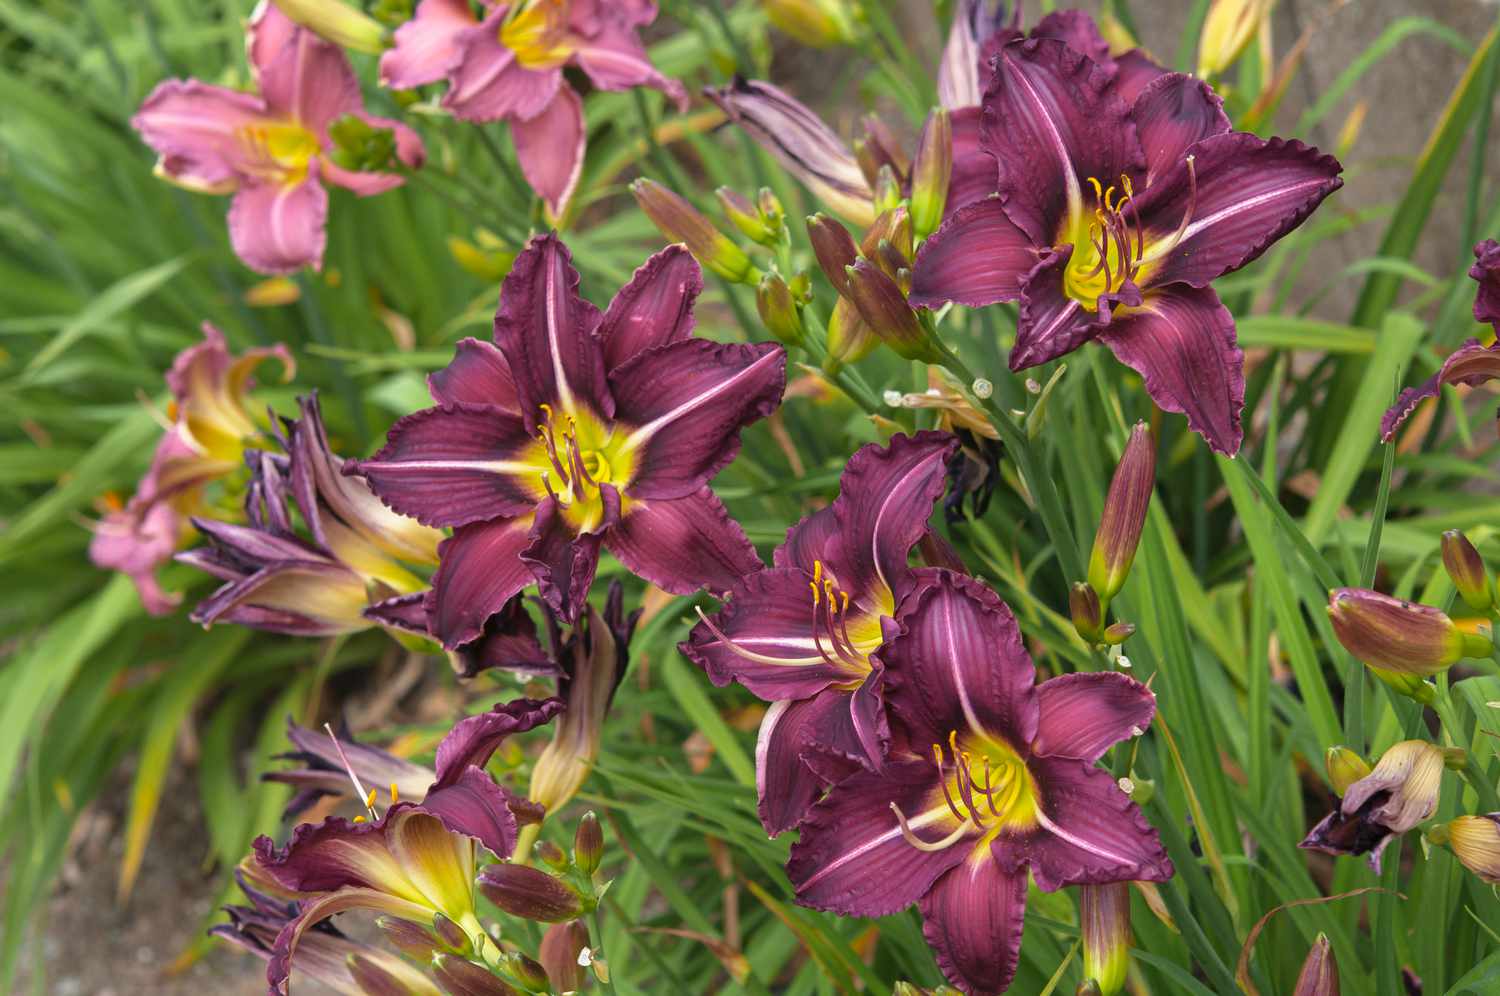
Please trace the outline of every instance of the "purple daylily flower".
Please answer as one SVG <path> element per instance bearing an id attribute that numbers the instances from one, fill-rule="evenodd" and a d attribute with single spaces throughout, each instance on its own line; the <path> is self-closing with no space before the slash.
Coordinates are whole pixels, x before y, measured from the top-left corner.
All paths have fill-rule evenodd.
<path id="1" fill-rule="evenodd" d="M 132 120 L 132 125 L 160 157 L 157 170 L 161 177 L 196 192 L 235 195 L 227 218 L 233 250 L 247 266 L 267 274 L 291 273 L 305 266 L 320 269 L 326 241 L 327 181 L 365 197 L 399 187 L 405 180 L 397 173 L 346 169 L 334 161 L 330 125 L 350 114 L 372 127 L 393 130 L 397 157 L 408 167 L 420 166 L 426 153 L 416 133 L 400 123 L 368 115 L 363 109 L 358 80 L 342 50 L 289 20 L 273 3 L 261 2 L 247 27 L 248 54 L 260 94 L 245 93 L 192 80 L 168 80 L 155 87 Z"/>
<path id="2" fill-rule="evenodd" d="M 261 776 L 263 780 L 292 785 L 298 791 L 283 811 L 284 818 L 296 817 L 324 796 L 349 796 L 353 794 L 348 770 L 352 770 L 362 784 L 375 794 L 375 805 L 390 806 L 401 798 L 421 798 L 435 779 L 434 770 L 358 740 L 342 725 L 337 733 L 337 746 L 326 732 L 306 728 L 289 721 L 286 732 L 287 740 L 296 748 L 293 752 L 277 755 L 277 759 L 300 762 L 303 766 L 266 772 Z"/>
<path id="3" fill-rule="evenodd" d="M 208 484 L 240 469 L 246 442 L 259 431 L 246 410 L 245 398 L 255 368 L 270 357 L 281 361 L 284 381 L 291 378 L 296 366 L 285 345 L 256 348 L 237 356 L 230 353 L 222 333 L 211 324 L 203 323 L 204 341 L 179 352 L 165 378 L 173 399 L 168 415 L 172 423 L 156 448 L 150 467 L 127 504 L 108 513 L 97 527 L 90 548 L 90 557 L 97 566 L 130 575 L 148 612 L 156 616 L 172 611 L 181 595 L 166 593 L 155 579 L 155 570 L 169 560 L 188 532 L 187 516 L 202 509 L 202 489 Z"/>
<path id="4" fill-rule="evenodd" d="M 1406 388 L 1382 418 L 1381 437 L 1384 442 L 1390 442 L 1401 425 L 1423 401 L 1437 396 L 1443 384 L 1473 386 L 1500 378 L 1500 341 L 1484 346 L 1476 339 L 1471 339 L 1445 359 L 1438 373 L 1418 387 Z M 1476 260 L 1468 275 L 1479 284 L 1473 311 L 1476 321 L 1489 324 L 1500 334 L 1500 242 L 1485 240 L 1473 247 Z"/>
<path id="5" fill-rule="evenodd" d="M 1146 75 L 1104 65 L 1055 37 L 1013 39 L 999 48 L 985 98 L 981 145 L 998 163 L 998 196 L 973 202 L 947 220 L 917 254 L 910 298 L 914 305 L 933 307 L 952 300 L 972 307 L 1020 299 L 1020 324 L 1009 364 L 1014 371 L 1045 363 L 1098 338 L 1144 378 L 1147 391 L 1162 409 L 1187 415 L 1189 424 L 1216 450 L 1230 455 L 1240 447 L 1244 376 L 1232 318 L 1210 286 L 1214 279 L 1247 264 L 1303 221 L 1341 182 L 1338 160 L 1300 142 L 1234 132 L 1210 86 L 1185 74 L 1159 74 L 1132 96 L 1131 92 Z"/>
<path id="6" fill-rule="evenodd" d="M 506 737 L 546 723 L 562 709 L 562 701 L 519 699 L 459 721 L 438 746 L 434 779 L 420 804 L 398 800 L 371 822 L 334 817 L 297 827 L 288 845 L 278 849 L 270 838 L 262 835 L 253 843 L 257 875 L 303 900 L 298 917 L 285 925 L 276 939 L 266 973 L 272 993 L 285 993 L 295 955 L 306 932 L 330 916 L 351 909 L 376 910 L 429 927 L 439 912 L 463 930 L 478 949 L 488 942 L 474 904 L 480 846 L 499 858 L 507 858 L 515 848 L 520 821 L 535 822 L 543 816 L 539 808 L 498 785 L 482 768 Z"/>
<path id="7" fill-rule="evenodd" d="M 284 446 L 290 457 L 254 449 L 244 454 L 252 476 L 246 496 L 247 525 L 196 517 L 192 520 L 209 544 L 177 557 L 227 582 L 194 610 L 192 619 L 207 626 L 222 621 L 293 635 L 319 636 L 357 631 L 378 623 L 400 625 L 381 613 L 366 613 L 372 604 L 421 591 L 427 584 L 406 565 L 436 564 L 440 532 L 387 510 L 360 481 L 342 475 L 343 461 L 330 451 L 316 396 L 301 399 L 301 418 L 288 423 Z M 312 538 L 300 537 L 290 513 L 294 505 Z"/>
<path id="8" fill-rule="evenodd" d="M 578 181 L 584 157 L 586 130 L 580 97 L 564 78 L 563 68 L 576 65 L 598 89 L 618 91 L 646 85 L 663 91 L 684 110 L 688 99 L 680 83 L 665 77 L 652 66 L 637 33 L 657 17 L 655 0 L 521 0 L 511 3 L 483 0 L 484 16 L 476 19 L 468 0 L 420 0 L 413 18 L 395 31 L 395 47 L 381 56 L 380 73 L 384 85 L 403 90 L 445 79 L 449 85 L 441 104 L 460 119 L 472 121 L 508 120 L 522 172 L 554 217 L 562 215 Z"/>
<path id="9" fill-rule="evenodd" d="M 1141 732 L 1154 716 L 1154 696 L 1142 684 L 1116 672 L 1074 673 L 1034 685 L 1035 671 L 1011 611 L 987 586 L 966 576 L 939 569 L 908 597 L 900 633 L 882 649 L 894 744 L 880 771 L 860 771 L 835 785 L 810 811 L 787 869 L 800 904 L 847 915 L 882 916 L 919 902 L 926 935 L 948 980 L 971 994 L 1005 991 L 1016 970 L 1025 909 L 1027 869 L 1043 892 L 1069 885 L 1168 879 L 1174 870 L 1155 833 L 1135 804 L 1095 762 L 1115 743 Z"/>
<path id="10" fill-rule="evenodd" d="M 722 344 L 692 338 L 692 305 L 702 285 L 700 268 L 683 247 L 672 246 L 649 259 L 603 313 L 582 298 L 568 251 L 555 234 L 536 237 L 517 259 L 503 287 L 492 343 L 469 338 L 459 344 L 454 361 L 428 381 L 437 406 L 405 417 L 392 426 L 385 449 L 350 466 L 390 508 L 427 524 L 455 528 L 440 549 L 441 563 L 426 603 L 431 631 L 451 650 L 479 638 L 486 620 L 531 583 L 566 622 L 579 617 L 604 545 L 631 571 L 673 593 L 688 594 L 706 586 L 717 594 L 760 565 L 759 557 L 707 483 L 737 453 L 740 427 L 775 411 L 784 388 L 785 351 L 776 344 Z"/>
<path id="11" fill-rule="evenodd" d="M 795 826 L 828 784 L 858 768 L 879 768 L 890 738 L 881 697 L 882 670 L 876 655 L 920 574 L 907 566 L 911 550 L 928 531 L 928 521 L 945 485 L 947 463 L 958 443 L 950 434 L 923 431 L 912 437 L 896 435 L 887 447 L 867 444 L 852 456 L 841 478 L 840 494 L 832 506 L 809 515 L 789 530 L 786 540 L 775 552 L 773 567 L 747 576 L 734 586 L 725 607 L 712 619 L 705 618 L 679 648 L 720 686 L 735 680 L 773 704 L 762 722 L 757 749 L 758 806 L 763 825 L 773 836 Z"/>

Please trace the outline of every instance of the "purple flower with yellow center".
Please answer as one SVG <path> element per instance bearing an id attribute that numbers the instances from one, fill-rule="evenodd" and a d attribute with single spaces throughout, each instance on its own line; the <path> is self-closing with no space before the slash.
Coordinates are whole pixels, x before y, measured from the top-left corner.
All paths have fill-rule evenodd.
<path id="1" fill-rule="evenodd" d="M 1478 339 L 1470 339 L 1446 358 L 1437 373 L 1420 386 L 1405 389 L 1382 418 L 1381 429 L 1382 441 L 1390 442 L 1401 425 L 1423 401 L 1437 396 L 1442 386 L 1476 386 L 1500 378 L 1500 341 L 1484 346 Z M 1479 284 L 1473 309 L 1475 321 L 1490 324 L 1496 333 L 1500 333 L 1500 242 L 1486 240 L 1473 247 L 1476 260 L 1468 275 Z"/>
<path id="2" fill-rule="evenodd" d="M 728 590 L 741 576 L 761 566 L 753 547 L 707 484 L 737 453 L 741 427 L 776 410 L 785 384 L 785 351 L 776 344 L 726 344 L 693 339 L 692 305 L 703 284 L 698 266 L 684 248 L 671 246 L 645 263 L 603 314 L 578 294 L 578 277 L 563 242 L 551 235 L 538 237 L 520 254 L 504 284 L 492 342 L 461 341 L 453 363 L 428 381 L 437 405 L 397 421 L 380 453 L 350 466 L 390 508 L 428 525 L 453 527 L 426 603 L 430 630 L 452 649 L 479 638 L 485 621 L 530 583 L 566 622 L 579 617 L 604 545 L 634 573 L 673 593 Z"/>
<path id="3" fill-rule="evenodd" d="M 1052 37 L 1008 42 L 995 54 L 994 75 L 985 94 L 981 145 L 998 163 L 997 196 L 973 202 L 950 217 L 916 255 L 911 303 L 932 308 L 950 300 L 974 307 L 1019 299 L 1020 321 L 1009 367 L 1019 370 L 1049 362 L 1097 338 L 1144 378 L 1147 391 L 1162 409 L 1183 414 L 1214 450 L 1231 455 L 1240 445 L 1245 376 L 1232 317 L 1210 286 L 1214 279 L 1245 266 L 1305 219 L 1341 183 L 1339 162 L 1300 142 L 1233 132 L 1218 97 L 1206 83 L 1182 74 L 1162 74 L 1131 95 L 1136 78 Z"/>
<path id="4" fill-rule="evenodd" d="M 246 443 L 260 431 L 246 409 L 246 395 L 252 384 L 252 374 L 263 361 L 274 358 L 280 362 L 284 381 L 292 376 L 296 366 L 285 345 L 256 348 L 237 356 L 231 353 L 221 331 L 204 322 L 202 342 L 179 352 L 165 378 L 173 397 L 167 416 L 171 424 L 155 450 L 150 467 L 125 507 L 112 510 L 97 526 L 89 552 L 95 565 L 130 575 L 148 612 L 159 615 L 171 611 L 181 596 L 164 592 L 155 578 L 156 569 L 170 560 L 179 543 L 188 532 L 186 517 L 204 509 L 203 490 L 208 484 L 241 469 Z"/>
<path id="5" fill-rule="evenodd" d="M 265 273 L 289 273 L 308 265 L 320 269 L 325 246 L 328 199 L 325 181 L 367 197 L 403 184 L 400 174 L 379 169 L 351 169 L 339 164 L 330 127 L 349 116 L 372 129 L 391 129 L 394 152 L 404 166 L 419 167 L 425 155 L 420 139 L 405 125 L 368 115 L 363 108 L 358 79 L 341 49 L 293 23 L 272 4 L 261 2 L 248 23 L 248 53 L 259 94 L 246 93 L 191 80 L 169 80 L 156 87 L 132 120 L 132 125 L 160 157 L 156 171 L 161 177 L 195 192 L 235 195 L 227 218 L 232 246 L 245 265 Z"/>
<path id="6" fill-rule="evenodd" d="M 372 819 L 335 817 L 297 827 L 288 845 L 278 849 L 270 838 L 262 835 L 254 843 L 256 874 L 301 899 L 300 915 L 281 928 L 266 973 L 273 993 L 284 993 L 304 933 L 332 915 L 351 909 L 374 910 L 429 927 L 439 913 L 466 933 L 476 952 L 490 944 L 476 913 L 475 894 L 481 847 L 501 859 L 512 854 L 518 835 L 518 816 L 532 823 L 542 816 L 534 805 L 516 797 L 495 782 L 482 768 L 505 738 L 548 722 L 561 708 L 561 701 L 518 699 L 460 721 L 438 746 L 434 780 L 421 802 L 395 801 L 377 818 L 373 790 L 363 799 Z M 366 791 L 350 767 L 358 792 Z"/>
<path id="7" fill-rule="evenodd" d="M 846 915 L 883 916 L 918 902 L 929 941 L 947 978 L 969 994 L 1005 991 L 1016 970 L 1024 917 L 1028 867 L 1039 889 L 1050 892 L 1068 885 L 1167 879 L 1173 867 L 1141 811 L 1096 762 L 1113 744 L 1143 731 L 1154 714 L 1154 696 L 1142 684 L 1116 672 L 1074 673 L 1035 685 L 1035 669 L 1010 610 L 989 588 L 972 578 L 939 569 L 911 594 L 901 616 L 901 632 L 882 649 L 893 744 L 881 770 L 857 772 L 834 786 L 809 812 L 786 868 L 800 904 Z"/>
<path id="8" fill-rule="evenodd" d="M 581 173 L 587 139 L 581 99 L 564 78 L 564 67 L 578 67 L 599 90 L 621 91 L 644 85 L 660 90 L 685 110 L 687 99 L 681 84 L 665 77 L 653 67 L 637 33 L 656 19 L 655 0 L 521 0 L 512 4 L 483 0 L 483 17 L 477 19 L 468 0 L 421 0 L 412 19 L 395 31 L 395 47 L 383 55 L 380 66 L 381 82 L 401 90 L 446 79 L 449 85 L 441 106 L 466 121 L 508 120 L 522 172 L 555 217 L 564 211 Z"/>
<path id="9" fill-rule="evenodd" d="M 747 576 L 734 586 L 726 605 L 712 620 L 706 616 L 679 648 L 720 686 L 735 680 L 773 705 L 762 722 L 757 749 L 757 777 L 760 815 L 766 830 L 774 835 L 796 826 L 827 784 L 860 767 L 879 768 L 889 740 L 881 689 L 883 671 L 874 657 L 908 593 L 918 584 L 918 574 L 907 565 L 911 550 L 927 532 L 934 505 L 944 490 L 948 460 L 957 448 L 957 439 L 945 433 L 923 432 L 911 437 L 897 435 L 886 448 L 871 443 L 854 454 L 841 477 L 840 495 L 831 506 L 810 515 L 789 530 L 786 541 L 774 552 L 774 567 Z"/>

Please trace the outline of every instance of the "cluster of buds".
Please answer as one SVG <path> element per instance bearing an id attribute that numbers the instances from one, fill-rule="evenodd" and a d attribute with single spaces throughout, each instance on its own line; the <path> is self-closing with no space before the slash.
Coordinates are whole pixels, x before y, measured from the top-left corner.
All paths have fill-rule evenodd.
<path id="1" fill-rule="evenodd" d="M 1121 591 L 1128 576 L 1142 534 L 1155 480 L 1155 442 L 1146 423 L 1137 423 L 1131 433 L 1111 481 L 1089 561 L 1087 581 L 1074 583 L 1070 595 L 1070 616 L 1079 635 L 1093 645 L 1118 646 L 1135 631 L 1134 624 L 1121 622 L 1105 625 L 1110 601 Z"/>
<path id="2" fill-rule="evenodd" d="M 1487 637 L 1464 631 L 1447 614 L 1435 608 L 1366 589 L 1342 588 L 1331 591 L 1328 611 L 1336 637 L 1346 650 L 1368 666 L 1375 676 L 1399 692 L 1424 703 L 1432 701 L 1436 690 L 1424 679 L 1443 672 L 1465 657 L 1478 658 L 1491 656 L 1492 644 Z"/>

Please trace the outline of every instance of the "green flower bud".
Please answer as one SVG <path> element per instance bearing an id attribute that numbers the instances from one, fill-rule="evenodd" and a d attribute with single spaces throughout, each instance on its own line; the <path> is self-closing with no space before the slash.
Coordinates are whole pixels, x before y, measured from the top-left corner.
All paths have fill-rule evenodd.
<path id="1" fill-rule="evenodd" d="M 378 55 L 385 49 L 390 36 L 382 24 L 343 0 L 275 0 L 275 5 L 290 20 L 308 29 L 320 37 L 340 47 Z"/>
<path id="2" fill-rule="evenodd" d="M 1079 912 L 1084 976 L 1095 983 L 1101 996 L 1115 996 L 1123 990 L 1128 964 L 1128 950 L 1131 939 L 1129 886 L 1126 881 L 1100 885 L 1084 885 L 1080 887 Z"/>
<path id="3" fill-rule="evenodd" d="M 852 266 L 846 267 L 845 272 L 848 279 L 848 293 L 863 320 L 884 343 L 904 358 L 936 363 L 940 356 L 928 333 L 907 301 L 898 284 L 867 259 L 860 259 Z"/>
<path id="4" fill-rule="evenodd" d="M 1488 612 L 1494 604 L 1493 589 L 1485 562 L 1477 550 L 1460 530 L 1450 530 L 1443 533 L 1441 543 L 1442 559 L 1446 570 L 1463 600 L 1476 611 Z"/>
<path id="5" fill-rule="evenodd" d="M 670 240 L 683 243 L 702 265 L 727 280 L 739 283 L 753 283 L 759 280 L 759 272 L 744 251 L 715 227 L 711 221 L 678 194 L 649 179 L 637 179 L 630 187 L 639 205 L 661 232 Z"/>
<path id="6" fill-rule="evenodd" d="M 922 133 L 913 167 L 910 202 L 913 227 L 918 238 L 925 238 L 937 229 L 942 220 L 949 189 L 953 162 L 951 121 L 947 109 L 937 109 L 930 114 Z"/>
<path id="7" fill-rule="evenodd" d="M 1121 590 L 1131 567 L 1143 529 L 1154 484 L 1155 470 L 1155 443 L 1146 424 L 1141 422 L 1134 427 L 1111 482 L 1089 562 L 1088 580 L 1105 604 Z"/>
<path id="8" fill-rule="evenodd" d="M 591 810 L 581 818 L 575 834 L 574 849 L 574 863 L 586 875 L 592 875 L 601 865 L 604 846 L 604 838 L 599 820 Z"/>
<path id="9" fill-rule="evenodd" d="M 757 289 L 756 300 L 757 310 L 764 325 L 777 340 L 787 345 L 797 345 L 801 343 L 804 331 L 799 307 L 791 290 L 779 274 L 767 273 L 762 279 Z"/>
<path id="10" fill-rule="evenodd" d="M 1096 592 L 1088 583 L 1080 581 L 1073 584 L 1070 591 L 1069 605 L 1071 618 L 1076 631 L 1087 643 L 1096 644 L 1102 642 L 1101 628 L 1103 617 L 1100 601 Z"/>
<path id="11" fill-rule="evenodd" d="M 1355 752 L 1345 746 L 1335 746 L 1328 749 L 1325 755 L 1325 767 L 1334 792 L 1341 797 L 1346 794 L 1349 786 L 1369 775 L 1371 771 L 1370 765 Z"/>

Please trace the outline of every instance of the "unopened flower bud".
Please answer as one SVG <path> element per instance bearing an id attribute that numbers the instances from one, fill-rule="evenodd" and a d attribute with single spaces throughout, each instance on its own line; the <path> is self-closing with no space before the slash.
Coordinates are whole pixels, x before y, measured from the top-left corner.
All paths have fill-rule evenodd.
<path id="1" fill-rule="evenodd" d="M 1494 885 L 1500 884 L 1500 812 L 1480 815 L 1468 815 L 1457 817 L 1446 825 L 1447 838 L 1446 842 L 1461 863 L 1485 882 Z"/>
<path id="2" fill-rule="evenodd" d="M 914 252 L 913 229 L 909 210 L 903 205 L 897 206 L 881 213 L 866 232 L 860 243 L 860 253 L 868 257 L 873 257 L 881 244 L 888 243 L 899 255 L 892 258 L 893 264 L 889 271 L 893 274 L 896 268 L 910 265 Z"/>
<path id="3" fill-rule="evenodd" d="M 1349 786 L 1369 775 L 1371 771 L 1370 765 L 1359 755 L 1348 747 L 1335 746 L 1328 749 L 1325 755 L 1325 765 L 1330 783 L 1335 793 L 1341 797 L 1346 794 Z"/>
<path id="4" fill-rule="evenodd" d="M 395 957 L 374 949 L 348 953 L 343 964 L 357 991 L 369 996 L 429 996 L 433 991 L 431 982 L 416 969 Z"/>
<path id="5" fill-rule="evenodd" d="M 591 875 L 601 866 L 604 844 L 604 838 L 600 822 L 591 810 L 582 817 L 575 833 L 574 850 L 574 862 L 585 875 Z"/>
<path id="6" fill-rule="evenodd" d="M 1215 76 L 1234 63 L 1255 36 L 1270 13 L 1273 0 L 1214 0 L 1204 20 L 1200 35 L 1198 76 L 1206 79 Z"/>
<path id="7" fill-rule="evenodd" d="M 1465 602 L 1476 611 L 1487 612 L 1493 605 L 1493 589 L 1484 560 L 1477 550 L 1460 530 L 1449 530 L 1442 534 L 1441 549 L 1444 566 L 1456 589 Z"/>
<path id="8" fill-rule="evenodd" d="M 779 216 L 773 222 L 765 217 L 755 204 L 731 188 L 722 185 L 715 192 L 726 217 L 736 229 L 748 238 L 762 245 L 773 246 L 779 241 L 781 232 Z"/>
<path id="9" fill-rule="evenodd" d="M 801 44 L 817 48 L 826 48 L 853 43 L 857 37 L 857 20 L 860 8 L 858 3 L 851 0 L 764 0 L 765 15 L 771 24 Z"/>
<path id="10" fill-rule="evenodd" d="M 1330 943 L 1326 935 L 1320 932 L 1306 958 L 1293 991 L 1293 996 L 1340 996 L 1340 986 L 1336 960 Z"/>
<path id="11" fill-rule="evenodd" d="M 840 295 L 845 295 L 848 282 L 846 268 L 854 264 L 858 255 L 858 248 L 847 230 L 842 224 L 826 215 L 820 213 L 807 218 L 807 226 L 809 239 L 820 267 L 831 284 Z"/>
<path id="12" fill-rule="evenodd" d="M 1128 950 L 1131 939 L 1129 886 L 1127 882 L 1116 882 L 1100 885 L 1084 885 L 1080 887 L 1079 914 L 1084 976 L 1097 984 L 1101 996 L 1116 996 L 1124 987 L 1128 962 Z"/>
<path id="13" fill-rule="evenodd" d="M 1101 990 L 1096 981 L 1090 978 L 1087 978 L 1076 987 L 1074 996 L 1101 996 Z"/>
<path id="14" fill-rule="evenodd" d="M 868 260 L 861 259 L 845 270 L 849 282 L 848 291 L 862 319 L 882 341 L 905 359 L 935 362 L 940 358 L 927 332 L 910 306 L 897 283 Z"/>
<path id="15" fill-rule="evenodd" d="M 1146 424 L 1139 421 L 1132 431 L 1109 487 L 1088 567 L 1088 579 L 1102 601 L 1107 603 L 1121 590 L 1127 577 L 1141 537 L 1154 484 L 1155 472 L 1155 443 Z"/>
<path id="16" fill-rule="evenodd" d="M 552 925 L 544 934 L 538 952 L 539 959 L 550 981 L 552 988 L 558 992 L 569 992 L 581 989 L 584 983 L 584 972 L 579 963 L 579 955 L 589 942 L 588 930 L 581 921 L 574 920 L 566 923 Z"/>
<path id="17" fill-rule="evenodd" d="M 641 208 L 664 235 L 673 241 L 683 243 L 701 264 L 730 282 L 751 283 L 758 279 L 758 272 L 744 251 L 715 227 L 712 222 L 681 196 L 653 181 L 642 178 L 631 183 L 631 190 Z"/>
<path id="18" fill-rule="evenodd" d="M 1118 646 L 1136 632 L 1135 624 L 1127 622 L 1117 622 L 1106 627 L 1102 634 L 1102 642 L 1109 646 Z"/>
<path id="19" fill-rule="evenodd" d="M 773 191 L 767 187 L 762 187 L 759 191 L 757 197 L 757 206 L 762 219 L 779 233 L 785 218 L 785 212 L 781 203 Z"/>
<path id="20" fill-rule="evenodd" d="M 763 276 L 757 289 L 756 300 L 757 310 L 766 329 L 779 341 L 787 345 L 796 345 L 802 342 L 803 330 L 800 310 L 791 289 L 779 274 L 772 272 Z"/>
<path id="21" fill-rule="evenodd" d="M 846 364 L 856 362 L 866 356 L 880 344 L 880 339 L 862 317 L 853 301 L 847 297 L 840 297 L 829 319 L 827 336 L 828 350 L 827 369 L 833 371 Z"/>
<path id="22" fill-rule="evenodd" d="M 1446 614 L 1437 609 L 1365 589 L 1341 588 L 1331 592 L 1328 610 L 1338 641 L 1354 656 L 1368 665 L 1398 673 L 1422 677 L 1440 673 L 1465 656 L 1489 656 L 1490 642 L 1459 629 Z"/>
<path id="23" fill-rule="evenodd" d="M 274 4 L 287 18 L 337 46 L 373 54 L 380 54 L 387 45 L 389 34 L 383 25 L 343 0 L 274 0 Z M 262 14 L 259 8 L 251 19 L 253 25 Z"/>
<path id="24" fill-rule="evenodd" d="M 377 918 L 375 922 L 382 935 L 384 944 L 415 960 L 425 962 L 442 946 L 441 940 L 430 931 L 413 922 L 386 915 Z"/>
<path id="25" fill-rule="evenodd" d="M 509 969 L 513 976 L 530 991 L 545 992 L 550 991 L 550 982 L 548 974 L 543 965 L 518 951 L 509 958 Z"/>
<path id="26" fill-rule="evenodd" d="M 566 882 L 540 869 L 511 863 L 488 865 L 479 876 L 479 888 L 489 900 L 506 912 L 523 919 L 549 923 L 562 922 L 576 918 L 586 912 L 584 898 Z"/>
<path id="27" fill-rule="evenodd" d="M 894 169 L 889 165 L 882 165 L 875 176 L 873 204 L 876 214 L 894 209 L 900 204 L 902 197 L 900 181 Z"/>
<path id="28" fill-rule="evenodd" d="M 930 114 L 921 135 L 912 171 L 910 205 L 913 227 L 918 238 L 927 238 L 941 223 L 949 189 L 953 162 L 951 121 L 947 109 L 937 109 Z"/>
<path id="29" fill-rule="evenodd" d="M 1086 582 L 1073 582 L 1070 592 L 1069 604 L 1071 618 L 1075 629 L 1083 639 L 1090 643 L 1101 643 L 1102 610 L 1098 596 L 1093 587 Z"/>
<path id="30" fill-rule="evenodd" d="M 456 923 L 440 911 L 433 918 L 433 931 L 443 944 L 452 952 L 464 955 L 470 954 L 472 948 L 472 941 L 468 934 Z"/>
<path id="31" fill-rule="evenodd" d="M 433 973 L 443 990 L 452 996 L 520 996 L 514 988 L 492 973 L 489 969 L 454 955 L 444 953 L 436 956 L 432 961 Z"/>
<path id="32" fill-rule="evenodd" d="M 568 866 L 568 858 L 565 852 L 556 844 L 548 840 L 542 840 L 535 844 L 533 850 L 537 858 L 549 867 L 560 871 Z"/>

